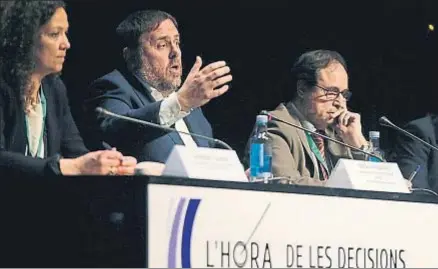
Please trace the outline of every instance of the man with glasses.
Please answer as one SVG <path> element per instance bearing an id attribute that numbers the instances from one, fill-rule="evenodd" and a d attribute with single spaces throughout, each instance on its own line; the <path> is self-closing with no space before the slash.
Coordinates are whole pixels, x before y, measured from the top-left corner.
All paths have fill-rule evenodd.
<path id="1" fill-rule="evenodd" d="M 293 73 L 296 80 L 295 96 L 288 103 L 279 105 L 271 114 L 285 121 L 299 125 L 342 141 L 350 145 L 366 150 L 370 146 L 362 133 L 361 119 L 359 114 L 348 111 L 346 104 L 352 93 L 348 90 L 348 78 L 346 62 L 338 52 L 324 50 L 317 50 L 304 53 L 298 59 L 293 66 Z M 318 136 L 314 136 L 292 126 L 274 120 L 269 122 L 268 133 L 272 143 L 272 169 L 274 177 L 285 177 L 284 183 L 307 185 L 324 185 L 331 171 L 339 158 L 360 159 L 366 159 L 366 155 L 360 152 L 353 151 L 346 147 L 324 139 Z"/>

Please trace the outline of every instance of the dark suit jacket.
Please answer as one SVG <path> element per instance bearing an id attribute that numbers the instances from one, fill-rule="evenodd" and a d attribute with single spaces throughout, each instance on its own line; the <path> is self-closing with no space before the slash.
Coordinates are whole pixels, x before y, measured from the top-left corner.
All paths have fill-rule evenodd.
<path id="1" fill-rule="evenodd" d="M 422 166 L 414 178 L 412 182 L 414 188 L 425 188 L 433 190 L 436 192 L 438 191 L 438 152 L 407 136 L 402 134 L 397 134 L 396 141 L 394 146 L 395 160 L 398 164 L 404 177 L 407 179 L 416 168 L 418 164 Z M 410 132 L 429 143 L 435 146 L 438 146 L 437 140 L 438 128 L 438 115 L 430 115 L 425 117 L 411 121 L 403 128 L 409 132 Z"/>
<path id="2" fill-rule="evenodd" d="M 104 142 L 118 149 L 124 154 L 136 157 L 138 161 L 153 161 L 165 163 L 174 145 L 184 145 L 178 133 L 174 132 L 167 132 L 138 124 L 103 115 L 96 115 L 94 109 L 99 106 L 115 113 L 159 124 L 159 113 L 161 101 L 157 102 L 153 99 L 148 89 L 134 76 L 130 72 L 124 70 L 115 70 L 98 79 L 91 84 L 91 97 L 85 102 L 86 114 L 88 114 L 90 119 L 95 118 L 96 122 L 90 122 L 90 126 L 98 127 L 89 129 L 90 133 L 86 136 L 85 140 L 91 139 L 90 145 L 97 148 Z M 201 109 L 197 108 L 192 111 L 184 120 L 190 132 L 210 137 L 212 137 L 212 130 L 211 126 L 203 114 Z M 193 137 L 197 145 L 203 147 L 210 147 L 209 142 L 204 139 L 200 139 Z"/>
<path id="3" fill-rule="evenodd" d="M 59 77 L 49 76 L 42 80 L 43 90 L 47 100 L 47 106 L 46 121 L 44 129 L 44 133 L 45 159 L 34 158 L 29 156 L 24 156 L 27 142 L 27 138 L 25 126 L 25 113 L 23 109 L 19 108 L 11 110 L 12 103 L 7 93 L 12 91 L 4 81 L 0 81 L 0 174 L 8 174 L 12 173 L 38 175 L 53 174 L 60 174 L 59 167 L 57 162 L 60 155 L 64 157 L 71 158 L 79 156 L 88 152 L 83 143 L 71 114 L 66 92 L 65 86 Z"/>

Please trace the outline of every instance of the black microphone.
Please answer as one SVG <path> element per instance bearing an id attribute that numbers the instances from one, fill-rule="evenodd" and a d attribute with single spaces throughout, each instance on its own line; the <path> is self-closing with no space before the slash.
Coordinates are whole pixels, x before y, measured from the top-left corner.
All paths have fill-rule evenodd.
<path id="1" fill-rule="evenodd" d="M 147 126 L 149 127 L 156 128 L 169 132 L 177 132 L 183 134 L 189 135 L 207 140 L 215 143 L 220 145 L 229 150 L 233 150 L 228 144 L 218 139 L 212 138 L 205 136 L 188 132 L 180 131 L 176 130 L 176 129 L 163 126 L 153 123 L 121 115 L 111 112 L 103 108 L 99 107 L 98 106 L 95 110 L 97 113 L 102 114 L 113 117 L 132 122 Z"/>
<path id="2" fill-rule="evenodd" d="M 261 111 L 261 114 L 266 115 L 271 119 L 281 122 L 294 127 L 302 130 L 309 133 L 314 134 L 323 138 L 331 141 L 357 151 L 361 152 L 365 154 L 376 158 L 382 162 L 384 162 L 384 160 L 379 156 L 356 147 L 350 145 L 338 140 L 311 130 L 293 123 L 288 122 L 278 118 L 274 116 L 270 113 L 265 110 Z"/>
<path id="3" fill-rule="evenodd" d="M 438 148 L 425 141 L 409 132 L 399 127 L 390 121 L 387 117 L 383 116 L 379 118 L 379 121 L 380 125 L 387 127 L 389 127 L 395 130 L 399 131 L 404 134 L 422 143 L 432 149 L 437 150 L 438 150 Z"/>

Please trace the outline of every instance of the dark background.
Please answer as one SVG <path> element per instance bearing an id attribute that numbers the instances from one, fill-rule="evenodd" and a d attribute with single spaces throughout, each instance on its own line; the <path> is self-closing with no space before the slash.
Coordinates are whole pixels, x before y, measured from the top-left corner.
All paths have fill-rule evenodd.
<path id="1" fill-rule="evenodd" d="M 87 87 L 90 82 L 122 64 L 121 47 L 115 35 L 115 28 L 129 13 L 141 9 L 160 9 L 168 12 L 176 17 L 182 37 L 183 62 L 186 74 L 194 62 L 196 54 L 202 56 L 205 63 L 221 60 L 226 60 L 232 70 L 233 78 L 229 92 L 204 106 L 203 110 L 213 127 L 215 137 L 223 140 L 230 144 L 241 157 L 257 113 L 263 109 L 272 109 L 285 100 L 292 88 L 286 86 L 288 73 L 295 59 L 307 50 L 324 48 L 339 51 L 345 58 L 349 67 L 350 85 L 353 95 L 349 105 L 350 109 L 362 115 L 363 131 L 367 138 L 368 130 L 381 130 L 382 148 L 390 149 L 393 133 L 387 129 L 378 125 L 378 117 L 385 115 L 395 123 L 400 125 L 434 110 L 437 87 L 435 65 L 438 61 L 437 52 L 437 33 L 428 31 L 428 25 L 437 23 L 438 1 L 401 0 L 385 1 L 234 1 L 225 2 L 211 1 L 134 1 L 67 1 L 70 26 L 70 41 L 72 45 L 63 72 L 63 78 L 68 88 L 73 114 L 80 129 L 86 128 L 81 110 L 82 101 L 87 92 Z M 130 139 L 128 135 L 122 139 Z"/>

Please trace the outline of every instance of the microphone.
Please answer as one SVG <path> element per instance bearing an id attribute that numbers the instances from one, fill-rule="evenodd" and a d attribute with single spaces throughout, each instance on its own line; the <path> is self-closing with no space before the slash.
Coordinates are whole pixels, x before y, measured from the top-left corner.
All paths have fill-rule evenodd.
<path id="1" fill-rule="evenodd" d="M 176 129 L 163 126 L 154 123 L 133 118 L 117 114 L 100 107 L 97 107 L 95 110 L 97 113 L 102 114 L 116 118 L 136 123 L 150 127 L 160 129 L 169 132 L 177 132 L 183 134 L 189 135 L 210 141 L 220 145 L 229 150 L 234 150 L 226 143 L 218 139 L 212 138 L 205 136 L 193 133 L 181 131 L 176 130 Z"/>
<path id="2" fill-rule="evenodd" d="M 383 116 L 379 118 L 379 121 L 380 125 L 387 127 L 389 127 L 395 130 L 399 131 L 404 134 L 422 143 L 428 147 L 430 148 L 438 151 L 438 148 L 416 136 L 409 132 L 399 127 L 390 121 L 387 117 Z"/>
<path id="3" fill-rule="evenodd" d="M 412 138 L 422 143 L 428 147 L 435 150 L 438 150 L 438 148 L 425 141 L 409 132 L 399 127 L 390 121 L 387 117 L 383 116 L 379 118 L 379 121 L 380 125 L 391 128 L 397 131 L 399 131 L 407 136 Z M 428 193 L 430 193 L 438 197 L 438 193 L 437 193 L 432 190 L 425 188 L 412 188 L 411 190 L 412 192 L 417 191 L 424 191 Z M 418 171 L 420 166 L 417 166 L 417 169 L 413 172 L 408 180 L 411 182 Z"/>
<path id="4" fill-rule="evenodd" d="M 260 112 L 262 113 L 260 114 L 266 115 L 271 119 L 281 122 L 294 127 L 302 130 L 309 133 L 314 134 L 323 138 L 331 141 L 357 151 L 361 152 L 365 154 L 373 157 L 376 158 L 382 162 L 384 162 L 384 160 L 379 156 L 356 147 L 350 145 L 338 140 L 311 130 L 293 123 L 288 122 L 278 118 L 274 116 L 270 113 L 265 110 L 264 110 Z"/>

